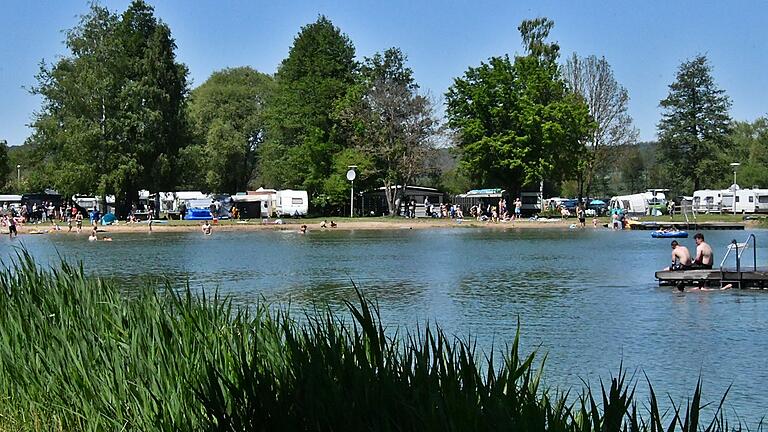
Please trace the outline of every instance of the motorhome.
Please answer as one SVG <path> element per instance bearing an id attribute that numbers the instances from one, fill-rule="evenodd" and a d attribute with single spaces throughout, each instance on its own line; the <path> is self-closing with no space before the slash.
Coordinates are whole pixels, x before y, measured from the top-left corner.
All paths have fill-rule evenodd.
<path id="1" fill-rule="evenodd" d="M 701 213 L 720 213 L 723 196 L 723 190 L 716 190 L 707 189 L 701 190 L 694 191 L 692 207 L 694 212 Z"/>
<path id="2" fill-rule="evenodd" d="M 722 213 L 754 213 L 756 210 L 756 196 L 754 190 L 750 189 L 738 189 L 738 187 L 734 190 L 722 190 Z"/>

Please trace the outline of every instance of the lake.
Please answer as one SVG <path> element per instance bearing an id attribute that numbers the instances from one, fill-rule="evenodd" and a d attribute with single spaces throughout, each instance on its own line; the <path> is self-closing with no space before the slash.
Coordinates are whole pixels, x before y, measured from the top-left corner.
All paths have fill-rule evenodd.
<path id="1" fill-rule="evenodd" d="M 524 352 L 535 349 L 548 354 L 545 372 L 546 383 L 552 386 L 581 388 L 581 378 L 595 384 L 617 372 L 620 364 L 641 379 L 646 372 L 661 400 L 668 393 L 679 403 L 692 394 L 699 374 L 703 378 L 705 399 L 716 403 L 731 383 L 727 414 L 734 418 L 733 410 L 751 425 L 768 413 L 768 361 L 768 291 L 738 291 L 681 293 L 656 284 L 653 272 L 669 264 L 669 239 L 652 239 L 649 232 L 615 232 L 608 230 L 527 229 L 509 230 L 458 228 L 454 229 L 367 231 L 312 231 L 304 236 L 288 231 L 218 232 L 208 237 L 195 233 L 114 234 L 114 242 L 87 243 L 86 235 L 62 234 L 1 238 L 0 248 L 6 260 L 21 243 L 43 263 L 58 261 L 59 255 L 73 261 L 82 260 L 89 273 L 119 278 L 128 286 L 139 285 L 145 277 L 165 276 L 178 283 L 188 280 L 194 288 L 216 289 L 232 297 L 237 303 L 252 304 L 260 299 L 308 310 L 316 304 L 342 309 L 344 300 L 354 300 L 353 282 L 379 303 L 385 325 L 412 330 L 427 321 L 439 323 L 447 332 L 463 337 L 471 334 L 482 350 L 511 343 L 520 319 Z M 719 264 L 728 243 L 734 238 L 743 241 L 750 231 L 704 231 Z M 756 230 L 759 265 L 765 265 L 768 254 L 768 231 Z M 694 251 L 693 238 L 681 241 Z M 644 380 L 638 390 L 645 394 Z"/>

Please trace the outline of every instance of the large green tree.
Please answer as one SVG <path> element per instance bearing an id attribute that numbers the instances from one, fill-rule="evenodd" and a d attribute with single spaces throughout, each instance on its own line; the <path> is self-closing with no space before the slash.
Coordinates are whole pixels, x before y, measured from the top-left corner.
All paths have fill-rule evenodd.
<path id="1" fill-rule="evenodd" d="M 317 21 L 302 28 L 295 39 L 288 56 L 281 64 L 275 76 L 276 82 L 275 92 L 270 99 L 266 117 L 268 126 L 267 140 L 259 152 L 259 165 L 260 181 L 268 186 L 306 188 L 316 205 L 326 202 L 323 186 L 333 169 L 333 156 L 349 146 L 335 135 L 337 125 L 331 115 L 338 100 L 346 94 L 350 86 L 355 85 L 357 66 L 354 47 L 348 37 L 344 34 L 326 17 L 320 16 Z"/>
<path id="2" fill-rule="evenodd" d="M 662 118 L 658 125 L 659 146 L 659 161 L 665 166 L 669 181 L 669 185 L 675 192 L 689 194 L 693 191 L 720 183 L 729 170 L 728 162 L 722 158 L 730 146 L 731 119 L 728 112 L 731 104 L 724 90 L 718 88 L 711 74 L 711 68 L 705 55 L 698 55 L 692 60 L 683 62 L 678 69 L 675 82 L 670 85 L 668 96 L 659 103 L 662 109 Z"/>
<path id="3" fill-rule="evenodd" d="M 419 87 L 414 78 L 412 70 L 406 66 L 406 57 L 399 48 L 392 48 L 366 59 L 361 69 L 363 83 L 353 89 L 339 115 L 343 125 L 349 130 L 350 139 L 358 149 L 373 158 L 377 178 L 384 187 L 390 216 L 396 214 L 395 204 L 398 187 L 402 190 L 424 172 L 434 153 L 434 138 L 438 122 L 434 115 L 433 105 L 427 96 L 419 94 Z"/>
<path id="4" fill-rule="evenodd" d="M 202 85 L 192 91 L 189 103 L 189 117 L 197 142 L 182 151 L 187 173 L 193 173 L 198 180 L 197 187 L 209 191 L 233 193 L 245 190 L 253 177 L 257 159 L 256 154 L 265 137 L 264 110 L 273 88 L 273 80 L 271 76 L 259 72 L 249 67 L 241 67 L 214 72 Z M 195 178 L 187 178 L 187 184 L 195 185 Z"/>
<path id="5" fill-rule="evenodd" d="M 559 46 L 546 40 L 554 23 L 546 18 L 523 21 L 519 28 L 527 53 L 510 60 L 509 56 L 493 57 L 478 67 L 471 67 L 461 78 L 456 78 L 446 94 L 448 123 L 458 134 L 458 147 L 460 151 L 460 164 L 471 176 L 476 185 L 488 187 L 504 187 L 511 191 L 519 191 L 523 186 L 535 184 L 542 180 L 559 180 L 570 177 L 576 172 L 581 155 L 584 151 L 584 142 L 593 126 L 587 107 L 582 98 L 567 90 L 557 62 Z"/>
<path id="6" fill-rule="evenodd" d="M 187 90 L 187 68 L 175 60 L 175 44 L 168 26 L 156 18 L 152 8 L 141 0 L 134 0 L 123 14 L 115 14 L 95 3 L 76 27 L 68 31 L 65 43 L 70 53 L 50 67 L 43 65 L 33 92 L 43 97 L 43 105 L 33 124 L 34 132 L 31 139 L 41 153 L 50 184 L 64 193 L 95 193 L 115 195 L 118 213 L 124 214 L 131 203 L 137 199 L 139 189 L 170 190 L 175 186 L 178 151 L 187 141 L 187 126 L 184 107 Z"/>

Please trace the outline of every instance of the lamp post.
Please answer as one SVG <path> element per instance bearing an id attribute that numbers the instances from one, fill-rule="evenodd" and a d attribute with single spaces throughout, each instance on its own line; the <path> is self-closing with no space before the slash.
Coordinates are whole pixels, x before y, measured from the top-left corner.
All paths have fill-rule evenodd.
<path id="1" fill-rule="evenodd" d="M 354 217 L 353 216 L 354 206 L 354 180 L 356 177 L 356 170 L 355 172 L 356 165 L 352 165 L 348 166 L 349 169 L 346 174 L 347 179 L 351 182 L 350 205 L 350 218 Z"/>
<path id="2" fill-rule="evenodd" d="M 740 163 L 736 162 L 732 163 L 730 163 L 730 165 L 733 169 L 734 178 L 732 187 L 733 193 L 733 199 L 732 204 L 733 210 L 733 214 L 736 215 L 736 173 L 737 169 L 740 165 Z"/>

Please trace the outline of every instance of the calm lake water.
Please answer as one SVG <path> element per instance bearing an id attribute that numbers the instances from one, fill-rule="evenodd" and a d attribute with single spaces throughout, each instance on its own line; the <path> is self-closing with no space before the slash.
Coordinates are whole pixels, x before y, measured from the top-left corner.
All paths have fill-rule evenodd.
<path id="1" fill-rule="evenodd" d="M 385 325 L 411 329 L 427 321 L 440 323 L 449 333 L 477 338 L 480 349 L 512 342 L 519 317 L 525 353 L 536 348 L 548 355 L 545 373 L 547 385 L 581 388 L 581 378 L 593 384 L 616 373 L 621 363 L 640 378 L 645 371 L 662 399 L 667 392 L 679 403 L 692 394 L 699 374 L 703 378 L 705 399 L 716 402 L 730 384 L 728 415 L 737 415 L 752 425 L 768 413 L 768 291 L 739 291 L 683 293 L 656 284 L 652 272 L 669 264 L 669 240 L 652 239 L 649 232 L 613 232 L 609 230 L 493 230 L 469 229 L 369 231 L 312 231 L 304 237 L 294 232 L 217 232 L 209 238 L 196 233 L 115 234 L 113 243 L 88 243 L 85 237 L 65 234 L 21 237 L 17 240 L 0 239 L 0 254 L 7 258 L 22 243 L 42 262 L 56 262 L 59 254 L 71 260 L 83 260 L 87 271 L 137 284 L 146 276 L 162 276 L 212 290 L 217 287 L 240 303 L 251 304 L 262 298 L 304 309 L 323 303 L 341 309 L 343 299 L 354 300 L 353 281 L 379 303 Z M 704 231 L 705 236 L 714 249 L 718 265 L 727 244 L 733 238 L 743 241 L 748 231 Z M 768 261 L 768 231 L 756 230 L 759 266 Z M 692 238 L 681 242 L 695 250 Z M 645 394 L 644 380 L 638 390 Z"/>

